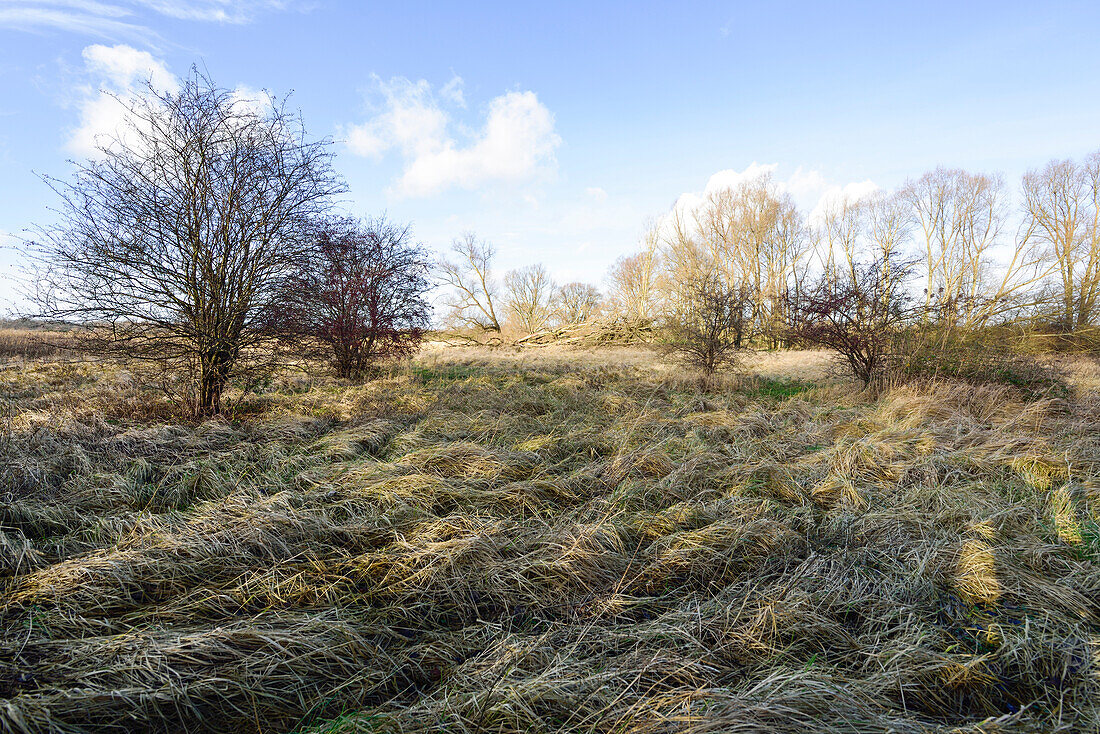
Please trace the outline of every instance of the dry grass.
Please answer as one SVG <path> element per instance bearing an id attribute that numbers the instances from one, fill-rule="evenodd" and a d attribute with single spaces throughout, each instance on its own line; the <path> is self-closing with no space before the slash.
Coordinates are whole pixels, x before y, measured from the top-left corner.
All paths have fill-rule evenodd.
<path id="1" fill-rule="evenodd" d="M 68 357 L 76 355 L 77 344 L 72 334 L 64 331 L 50 331 L 32 328 L 11 328 L 0 325 L 0 360 L 27 360 L 49 358 Z"/>
<path id="2" fill-rule="evenodd" d="M 761 354 L 752 370 L 705 391 L 648 352 L 485 351 L 434 348 L 362 387 L 300 377 L 243 399 L 233 420 L 188 424 L 170 420 L 169 406 L 126 382 L 125 375 L 86 364 L 16 363 L 0 373 L 0 492 L 0 731 L 599 732 L 1074 732 L 1100 729 L 1100 399 L 1086 389 L 1073 399 L 1026 402 L 1005 388 L 942 385 L 863 393 L 823 377 L 821 355 Z"/>

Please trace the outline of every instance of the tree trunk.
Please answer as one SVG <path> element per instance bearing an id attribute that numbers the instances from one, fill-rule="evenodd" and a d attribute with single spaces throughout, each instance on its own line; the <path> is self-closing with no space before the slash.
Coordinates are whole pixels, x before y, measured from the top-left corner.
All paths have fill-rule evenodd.
<path id="1" fill-rule="evenodd" d="M 203 356 L 200 360 L 200 370 L 196 410 L 196 414 L 200 416 L 211 416 L 219 414 L 222 408 L 221 398 L 223 390 L 228 378 L 229 368 L 229 355 L 220 350 Z"/>

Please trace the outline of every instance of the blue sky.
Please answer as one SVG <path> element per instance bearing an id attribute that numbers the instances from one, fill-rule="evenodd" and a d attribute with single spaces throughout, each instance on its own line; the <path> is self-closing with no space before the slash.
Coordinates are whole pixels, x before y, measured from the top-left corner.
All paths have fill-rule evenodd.
<path id="1" fill-rule="evenodd" d="M 167 86 L 197 61 L 224 87 L 290 93 L 312 133 L 336 138 L 336 165 L 351 187 L 346 206 L 354 213 L 411 221 L 418 237 L 441 251 L 461 232 L 472 229 L 498 246 L 500 269 L 543 261 L 559 281 L 578 279 L 599 283 L 615 258 L 634 249 L 647 218 L 662 215 L 681 196 L 755 165 L 770 166 L 807 210 L 827 191 L 853 184 L 890 188 L 939 164 L 1003 173 L 1009 181 L 1052 158 L 1077 157 L 1100 147 L 1100 3 L 969 2 L 383 3 L 334 0 L 0 0 L 0 239 L 0 274 L 14 273 L 21 249 L 16 235 L 33 223 L 49 222 L 54 196 L 36 174 L 67 175 L 69 158 L 83 156 L 89 138 L 112 120 L 100 87 L 123 92 L 144 76 Z M 0 308 L 13 300 L 10 282 L 0 279 Z"/>

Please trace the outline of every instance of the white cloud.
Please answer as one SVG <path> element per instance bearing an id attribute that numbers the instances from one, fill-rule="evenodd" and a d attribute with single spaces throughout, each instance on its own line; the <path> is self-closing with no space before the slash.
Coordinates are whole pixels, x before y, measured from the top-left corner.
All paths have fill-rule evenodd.
<path id="1" fill-rule="evenodd" d="M 56 30 L 94 36 L 107 39 L 124 39 L 152 44 L 161 38 L 145 24 L 132 20 L 137 16 L 151 13 L 183 20 L 229 24 L 242 24 L 252 22 L 260 13 L 282 11 L 300 3 L 294 0 L 8 0 L 0 0 L 4 7 L 0 9 L 0 28 L 12 28 L 25 31 Z"/>
<path id="2" fill-rule="evenodd" d="M 385 110 L 364 124 L 350 127 L 347 131 L 347 146 L 352 153 L 363 156 L 378 158 L 391 148 L 398 147 L 408 157 L 428 155 L 439 147 L 446 138 L 447 116 L 435 100 L 429 83 L 424 80 L 414 83 L 406 79 L 397 78 L 385 84 L 375 76 L 374 80 L 385 98 L 384 105 Z"/>
<path id="3" fill-rule="evenodd" d="M 242 108 L 256 115 L 262 115 L 273 106 L 271 96 L 266 90 L 253 88 L 243 84 L 238 84 L 233 90 L 232 95 L 235 110 Z"/>
<path id="4" fill-rule="evenodd" d="M 250 23 L 258 14 L 267 11 L 282 11 L 294 4 L 288 0 L 131 0 L 142 6 L 164 15 L 180 19 L 235 24 Z"/>
<path id="5" fill-rule="evenodd" d="M 584 190 L 587 196 L 597 201 L 604 201 L 607 199 L 608 195 L 606 191 L 600 187 L 589 187 Z"/>
<path id="6" fill-rule="evenodd" d="M 733 169 L 726 169 L 713 174 L 709 179 L 702 192 L 686 192 L 678 196 L 671 211 L 688 214 L 697 210 L 711 194 L 724 190 L 736 188 L 742 184 L 769 175 L 773 175 L 779 164 L 759 164 L 754 162 L 741 172 Z"/>
<path id="7" fill-rule="evenodd" d="M 820 171 L 798 167 L 790 176 L 783 178 L 776 176 L 779 166 L 775 163 L 765 164 L 753 162 L 743 170 L 726 169 L 713 174 L 701 192 L 687 192 L 678 196 L 671 210 L 687 214 L 695 211 L 715 192 L 735 188 L 744 183 L 769 175 L 777 192 L 789 194 L 802 211 L 807 214 L 811 223 L 820 221 L 826 207 L 843 200 L 854 201 L 867 197 L 880 189 L 872 180 L 839 184 L 828 180 Z"/>
<path id="8" fill-rule="evenodd" d="M 444 85 L 440 91 L 440 96 L 444 99 L 449 101 L 461 108 L 465 108 L 466 104 L 464 94 L 464 80 L 457 75 L 454 75 L 451 80 Z"/>
<path id="9" fill-rule="evenodd" d="M 65 148 L 69 151 L 82 156 L 93 157 L 97 155 L 99 146 L 126 134 L 127 105 L 148 92 L 148 83 L 157 92 L 177 92 L 181 81 L 166 67 L 165 63 L 150 53 L 125 45 L 106 46 L 97 44 L 83 48 L 84 73 L 89 82 L 77 88 L 74 106 L 79 110 L 80 122 L 71 132 Z M 237 108 L 261 115 L 271 107 L 271 98 L 267 90 L 259 90 L 239 83 L 230 94 Z"/>
<path id="10" fill-rule="evenodd" d="M 169 72 L 162 62 L 146 51 L 141 51 L 125 45 L 107 46 L 98 44 L 84 48 L 82 54 L 87 72 L 98 77 L 118 90 L 130 89 L 147 81 L 151 81 L 156 88 L 174 88 L 177 82 L 173 74 Z"/>
<path id="11" fill-rule="evenodd" d="M 426 80 L 412 82 L 406 79 L 395 79 L 386 84 L 375 78 L 384 99 L 383 110 L 363 124 L 349 127 L 346 131 L 348 149 L 355 154 L 376 158 L 395 148 L 404 158 L 404 170 L 396 185 L 398 193 L 408 196 L 426 196 L 451 188 L 472 189 L 493 182 L 518 182 L 531 179 L 556 164 L 554 154 L 561 141 L 555 130 L 553 116 L 532 91 L 506 93 L 489 101 L 483 128 L 468 136 L 465 144 L 455 139 L 449 131 L 451 119 Z M 459 107 L 453 88 L 445 93 L 450 82 L 439 95 Z"/>
<path id="12" fill-rule="evenodd" d="M 88 4 L 89 11 L 84 10 L 84 4 L 74 5 L 68 4 L 58 7 L 40 7 L 36 5 L 22 5 L 0 8 L 0 27 L 26 31 L 35 31 L 47 29 L 58 30 L 107 39 L 124 39 L 149 43 L 159 38 L 157 34 L 145 26 L 119 20 L 130 14 L 128 10 L 114 6 L 104 6 L 100 9 L 98 3 Z"/>
<path id="13" fill-rule="evenodd" d="M 879 191 L 879 187 L 871 179 L 859 182 L 852 182 L 842 186 L 838 185 L 829 186 L 820 196 L 817 203 L 810 213 L 809 218 L 812 223 L 821 221 L 826 211 L 831 207 L 853 203 L 869 197 Z"/>
<path id="14" fill-rule="evenodd" d="M 108 46 L 93 45 L 85 48 L 82 53 L 86 73 L 92 82 L 79 89 L 76 105 L 79 110 L 80 121 L 69 137 L 66 147 L 71 152 L 84 156 L 95 156 L 98 145 L 124 133 L 126 117 L 125 101 L 134 99 L 149 81 L 157 91 L 175 91 L 178 87 L 178 81 L 162 62 L 151 54 L 125 45 Z"/>
<path id="15" fill-rule="evenodd" d="M 820 172 L 815 170 L 807 170 L 799 166 L 786 181 L 786 189 L 795 199 L 804 199 L 816 197 L 820 197 L 822 192 L 829 188 L 830 184 Z"/>

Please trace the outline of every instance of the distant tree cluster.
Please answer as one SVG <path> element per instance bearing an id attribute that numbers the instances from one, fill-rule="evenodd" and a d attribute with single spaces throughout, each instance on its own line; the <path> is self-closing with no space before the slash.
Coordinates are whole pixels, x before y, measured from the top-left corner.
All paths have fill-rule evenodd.
<path id="1" fill-rule="evenodd" d="M 791 198 L 768 174 L 713 193 L 695 210 L 677 210 L 646 228 L 640 251 L 617 259 L 607 276 L 607 295 L 582 282 L 556 286 L 542 264 L 510 271 L 498 282 L 493 271 L 494 249 L 471 235 L 453 245 L 454 260 L 443 262 L 452 325 L 482 332 L 527 334 L 592 321 L 647 325 L 690 365 L 710 374 L 736 361 L 739 351 L 749 347 L 819 346 L 837 351 L 848 370 L 867 385 L 898 364 L 946 364 L 947 357 L 901 360 L 901 349 L 944 350 L 980 338 L 988 351 L 991 329 L 1052 335 L 1054 346 L 1098 349 L 1100 336 L 1100 153 L 1080 161 L 1056 161 L 1023 176 L 1020 207 L 1010 207 L 1008 190 L 1001 178 L 941 167 L 905 183 L 896 191 L 830 199 L 812 219 L 800 212 Z"/>
<path id="2" fill-rule="evenodd" d="M 447 325 L 475 338 L 486 335 L 500 335 L 506 332 L 516 335 L 528 335 L 550 328 L 593 321 L 601 316 L 604 310 L 604 299 L 599 289 L 589 283 L 573 282 L 558 286 L 541 263 L 507 271 L 499 281 L 494 268 L 495 248 L 472 233 L 453 241 L 450 256 L 438 262 L 439 279 L 448 292 L 444 300 Z"/>
<path id="3" fill-rule="evenodd" d="M 829 201 L 811 221 L 767 175 L 713 193 L 694 211 L 677 211 L 648 229 L 638 253 L 620 259 L 610 271 L 611 305 L 619 318 L 660 322 L 681 346 L 691 343 L 684 354 L 706 372 L 713 367 L 691 356 L 714 338 L 713 324 L 727 324 L 723 340 L 737 347 L 821 346 L 838 352 L 851 372 L 867 384 L 898 364 L 947 364 L 946 346 L 970 343 L 996 344 L 991 332 L 1055 336 L 1047 345 L 1097 349 L 1100 342 L 1100 150 L 1081 161 L 1054 161 L 1023 176 L 1019 207 L 1011 207 L 1002 178 L 942 167 L 907 182 L 896 191 Z M 922 359 L 903 359 L 899 351 L 924 349 Z M 713 298 L 720 289 L 728 298 Z M 735 294 L 738 307 L 729 308 Z"/>

